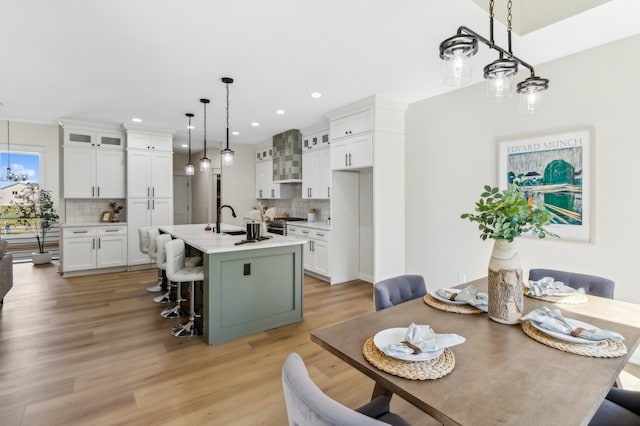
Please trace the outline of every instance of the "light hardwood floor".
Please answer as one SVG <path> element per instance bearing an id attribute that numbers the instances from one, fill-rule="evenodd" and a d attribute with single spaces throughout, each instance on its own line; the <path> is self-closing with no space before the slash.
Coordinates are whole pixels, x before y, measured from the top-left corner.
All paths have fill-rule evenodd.
<path id="1" fill-rule="evenodd" d="M 145 288 L 155 281 L 155 270 L 63 279 L 57 274 L 55 265 L 38 266 L 27 263 L 14 265 L 14 287 L 6 297 L 4 306 L 0 308 L 0 425 L 17 425 L 286 425 L 287 419 L 281 385 L 281 365 L 287 354 L 295 351 L 302 355 L 313 379 L 325 393 L 352 408 L 367 402 L 374 386 L 372 381 L 310 341 L 309 332 L 373 311 L 371 284 L 358 281 L 333 286 L 305 276 L 304 321 L 214 346 L 205 346 L 201 337 L 182 339 L 171 336 L 169 330 L 178 321 L 161 318 L 162 306 L 153 302 Z M 402 399 L 394 397 L 391 408 L 416 425 L 438 424 Z"/>

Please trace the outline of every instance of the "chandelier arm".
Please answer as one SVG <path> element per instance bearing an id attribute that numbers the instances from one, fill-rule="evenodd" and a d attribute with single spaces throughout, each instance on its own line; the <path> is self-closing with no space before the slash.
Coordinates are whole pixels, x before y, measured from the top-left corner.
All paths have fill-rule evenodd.
<path id="1" fill-rule="evenodd" d="M 457 33 L 459 35 L 470 35 L 476 38 L 490 48 L 496 50 L 510 59 L 514 60 L 523 66 L 529 69 L 532 77 L 535 76 L 535 71 L 533 67 L 526 62 L 522 60 L 503 48 L 499 46 L 472 30 L 465 26 L 459 26 Z"/>

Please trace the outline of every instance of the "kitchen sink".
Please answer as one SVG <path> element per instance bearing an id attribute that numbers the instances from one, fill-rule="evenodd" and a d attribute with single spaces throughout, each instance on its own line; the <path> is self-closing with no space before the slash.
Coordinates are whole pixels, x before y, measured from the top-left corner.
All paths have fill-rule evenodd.
<path id="1" fill-rule="evenodd" d="M 229 231 L 223 232 L 223 234 L 228 235 L 245 235 L 246 233 L 246 231 L 242 230 L 237 230 L 235 231 Z"/>

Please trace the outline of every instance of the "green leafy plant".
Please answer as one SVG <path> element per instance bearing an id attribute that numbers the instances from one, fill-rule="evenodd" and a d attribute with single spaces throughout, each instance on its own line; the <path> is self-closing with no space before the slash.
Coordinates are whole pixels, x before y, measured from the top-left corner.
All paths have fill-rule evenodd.
<path id="1" fill-rule="evenodd" d="M 35 183 L 28 183 L 11 203 L 17 210 L 17 224 L 24 226 L 28 230 L 32 232 L 36 238 L 38 244 L 39 252 L 44 253 L 45 238 L 50 229 L 57 223 L 59 217 L 55 210 L 50 190 L 40 189 Z"/>
<path id="2" fill-rule="evenodd" d="M 551 214 L 541 205 L 537 205 L 531 200 L 527 199 L 526 195 L 518 185 L 512 185 L 503 191 L 485 184 L 484 191 L 475 205 L 476 214 L 468 213 L 461 214 L 461 218 L 476 222 L 481 233 L 480 238 L 484 240 L 488 238 L 508 240 L 510 243 L 515 238 L 530 231 L 542 239 L 547 235 L 557 237 L 557 235 L 550 232 L 544 228 L 550 224 Z"/>

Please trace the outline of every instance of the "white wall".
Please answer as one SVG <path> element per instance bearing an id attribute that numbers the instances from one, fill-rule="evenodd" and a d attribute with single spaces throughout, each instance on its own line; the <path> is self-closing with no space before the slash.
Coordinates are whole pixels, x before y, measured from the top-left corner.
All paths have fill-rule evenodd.
<path id="1" fill-rule="evenodd" d="M 519 238 L 518 242 L 523 269 L 544 267 L 606 276 L 616 281 L 615 298 L 639 303 L 637 243 L 640 239 L 640 230 L 636 225 L 640 202 L 635 186 L 640 148 L 637 123 L 640 90 L 637 73 L 640 68 L 640 57 L 632 52 L 640 51 L 639 35 L 535 67 L 538 74 L 551 80 L 544 111 L 531 116 L 518 113 L 517 96 L 507 103 L 495 104 L 486 100 L 484 84 L 478 84 L 447 94 L 411 104 L 407 112 L 406 167 L 406 272 L 425 275 L 429 289 L 457 283 L 459 271 L 465 273 L 467 280 L 485 276 L 492 243 L 480 240 L 476 225 L 458 218 L 462 212 L 471 212 L 484 184 L 497 185 L 497 141 L 587 127 L 594 127 L 593 216 L 595 232 L 590 243 Z"/>

